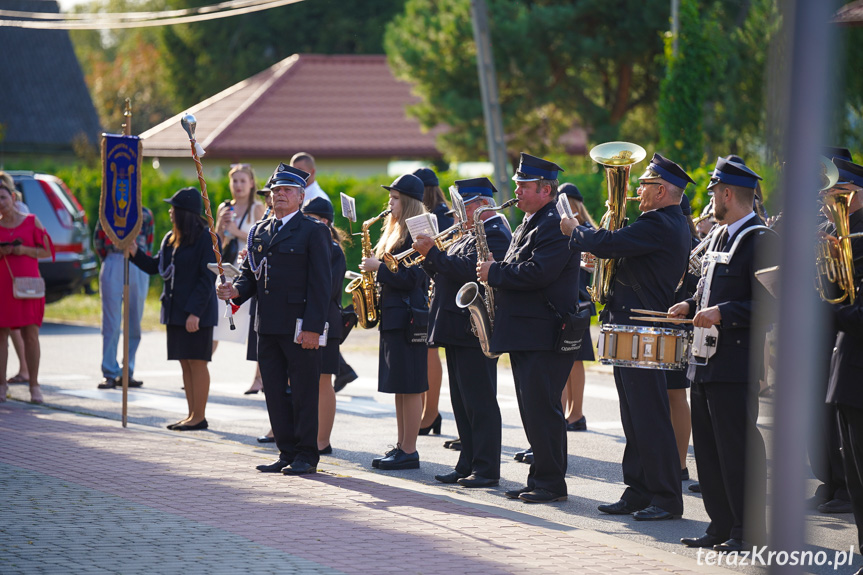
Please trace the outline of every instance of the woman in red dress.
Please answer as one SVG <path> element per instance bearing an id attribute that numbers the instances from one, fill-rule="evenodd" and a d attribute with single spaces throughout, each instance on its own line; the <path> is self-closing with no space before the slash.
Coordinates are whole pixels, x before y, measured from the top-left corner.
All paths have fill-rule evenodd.
<path id="1" fill-rule="evenodd" d="M 6 378 L 8 351 L 7 343 L 11 330 L 20 328 L 25 344 L 26 361 L 30 375 L 29 382 L 32 403 L 42 403 L 43 399 L 38 382 L 38 372 L 40 359 L 39 330 L 44 316 L 45 298 L 21 299 L 13 297 L 13 277 L 39 277 L 38 259 L 52 254 L 46 246 L 51 242 L 40 221 L 32 214 L 24 215 L 17 211 L 11 179 L 0 171 L 0 217 L 0 293 L 0 388 L 0 402 L 5 402 L 8 388 Z"/>

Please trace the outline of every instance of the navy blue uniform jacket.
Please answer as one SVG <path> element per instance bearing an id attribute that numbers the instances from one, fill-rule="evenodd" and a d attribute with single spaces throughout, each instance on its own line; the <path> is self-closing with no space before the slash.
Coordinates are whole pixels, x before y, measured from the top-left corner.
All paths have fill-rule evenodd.
<path id="1" fill-rule="evenodd" d="M 239 305 L 253 296 L 257 296 L 256 331 L 262 335 L 294 335 L 297 318 L 303 318 L 303 331 L 322 334 L 332 294 L 331 236 L 327 226 L 298 212 L 275 233 L 275 218 L 257 225 L 252 236 L 250 252 L 241 268 L 242 273 L 235 284 L 240 296 L 233 301 Z M 261 270 L 260 279 L 256 279 L 249 262 L 250 257 L 259 265 L 265 255 L 267 270 Z"/>
<path id="2" fill-rule="evenodd" d="M 471 332 L 470 315 L 469 310 L 457 307 L 455 300 L 458 290 L 467 283 L 477 281 L 476 272 L 477 254 L 475 237 L 472 233 L 464 236 L 450 247 L 446 253 L 442 252 L 436 247 L 432 247 L 424 261 L 423 268 L 435 284 L 435 291 L 431 304 L 429 330 L 429 342 L 438 345 L 455 345 L 479 348 L 479 339 Z M 487 243 L 496 260 L 500 261 L 504 258 L 512 237 L 501 217 L 493 217 L 484 222 Z"/>
<path id="3" fill-rule="evenodd" d="M 341 305 L 345 272 L 347 268 L 345 255 L 339 244 L 334 241 L 331 244 L 331 261 L 332 287 L 331 298 L 328 309 L 327 320 L 329 327 L 328 338 L 334 338 L 341 339 L 342 335 Z"/>
<path id="4" fill-rule="evenodd" d="M 391 272 L 385 265 L 381 265 L 377 272 L 377 280 L 381 285 L 381 316 L 379 326 L 380 330 L 408 329 L 411 316 L 410 307 L 427 311 L 427 276 L 418 266 L 406 267 L 400 264 L 396 273 Z M 413 242 L 409 233 L 407 239 L 402 245 L 393 250 L 392 254 L 398 254 L 410 248 Z"/>
<path id="5" fill-rule="evenodd" d="M 547 304 L 548 299 L 560 314 L 574 313 L 577 307 L 580 266 L 580 251 L 570 251 L 567 238 L 560 231 L 560 219 L 553 200 L 534 213 L 526 224 L 522 223 L 514 232 L 511 245 L 503 261 L 492 264 L 489 271 L 489 283 L 495 290 L 495 323 L 491 341 L 491 350 L 499 353 L 513 351 L 553 350 L 557 323 L 554 313 Z"/>
<path id="6" fill-rule="evenodd" d="M 165 268 L 173 261 L 174 269 L 174 278 L 164 282 L 161 303 L 160 322 L 164 325 L 185 325 L 187 319 L 190 314 L 200 318 L 199 327 L 211 327 L 217 325 L 220 303 L 216 297 L 215 288 L 216 275 L 207 269 L 207 264 L 216 262 L 208 229 L 204 228 L 193 245 L 182 245 L 176 251 L 167 243 L 172 233 L 167 233 L 162 241 L 159 253 L 152 257 L 140 250 L 131 259 L 132 263 L 148 274 L 154 275 L 159 273 L 159 262 L 161 257 Z"/>
<path id="7" fill-rule="evenodd" d="M 604 259 L 619 259 L 617 272 L 605 310 L 609 313 L 607 323 L 630 325 L 643 324 L 629 319 L 631 308 L 665 311 L 675 303 L 675 290 L 688 265 L 691 242 L 690 229 L 678 204 L 642 213 L 633 223 L 618 230 L 612 231 L 579 226 L 573 231 L 570 241 L 570 249 L 585 251 Z M 641 298 L 633 286 L 636 281 L 641 286 Z"/>
<path id="8" fill-rule="evenodd" d="M 775 246 L 778 236 L 770 230 L 759 230 L 751 233 L 742 239 L 730 263 L 716 265 L 707 307 L 718 305 L 722 322 L 717 326 L 719 334 L 716 353 L 709 360 L 706 366 L 697 366 L 693 382 L 746 382 L 750 380 L 750 342 L 757 341 L 754 367 L 756 376 L 761 372 L 764 332 L 753 333 L 752 316 L 753 301 L 757 299 L 768 301 L 770 296 L 754 275 L 757 270 L 772 265 L 768 259 L 756 258 L 759 254 L 769 255 L 776 253 Z M 722 251 L 730 251 L 736 236 L 748 227 L 762 225 L 758 218 L 750 218 L 734 237 L 728 238 Z M 689 304 L 689 317 L 694 317 L 697 303 L 691 298 L 686 300 Z"/>

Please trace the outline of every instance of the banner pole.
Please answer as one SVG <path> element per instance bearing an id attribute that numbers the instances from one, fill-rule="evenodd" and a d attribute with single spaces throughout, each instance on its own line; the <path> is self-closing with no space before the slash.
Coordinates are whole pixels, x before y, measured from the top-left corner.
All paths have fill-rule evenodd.
<path id="1" fill-rule="evenodd" d="M 129 368 L 130 343 L 129 340 L 129 318 L 130 314 L 129 297 L 129 258 L 128 254 L 124 249 L 124 275 L 123 298 L 123 360 L 122 383 L 122 427 L 127 428 L 128 404 Z M 126 98 L 124 114 L 125 122 L 123 125 L 124 135 L 131 136 L 131 121 L 132 115 L 130 98 Z"/>

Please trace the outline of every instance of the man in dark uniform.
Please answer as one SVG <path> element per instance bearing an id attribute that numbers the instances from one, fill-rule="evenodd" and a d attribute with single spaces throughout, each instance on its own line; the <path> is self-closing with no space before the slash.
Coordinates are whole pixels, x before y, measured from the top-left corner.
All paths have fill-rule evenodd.
<path id="1" fill-rule="evenodd" d="M 497 401 L 497 360 L 486 357 L 481 350 L 478 338 L 471 331 L 471 319 L 469 311 L 456 305 L 456 294 L 465 284 L 476 281 L 477 240 L 473 230 L 473 216 L 479 207 L 494 206 L 493 195 L 497 191 L 487 177 L 456 181 L 455 185 L 464 200 L 469 230 L 445 252 L 440 251 L 430 237 L 420 234 L 412 246 L 425 257 L 423 267 L 434 282 L 435 287 L 430 310 L 429 343 L 445 347 L 452 405 L 462 449 L 454 471 L 434 476 L 437 480 L 446 483 L 458 483 L 466 487 L 488 487 L 498 484 L 500 475 L 501 417 Z M 497 211 L 486 211 L 481 214 L 488 248 L 496 258 L 503 259 L 510 244 L 511 234 Z"/>
<path id="2" fill-rule="evenodd" d="M 587 251 L 599 258 L 613 259 L 622 258 L 601 318 L 606 323 L 626 325 L 651 325 L 630 319 L 631 309 L 666 310 L 673 303 L 676 287 L 687 268 L 691 243 L 689 225 L 679 205 L 686 185 L 693 181 L 679 165 L 656 153 L 645 172 L 639 179 L 641 183 L 638 189 L 642 214 L 630 225 L 614 231 L 577 226 L 574 218 L 561 221 L 561 232 L 571 236 L 571 249 Z M 624 482 L 628 486 L 618 502 L 598 506 L 600 511 L 611 514 L 633 514 L 636 520 L 661 520 L 679 518 L 683 512 L 680 463 L 669 408 L 666 377 L 664 371 L 614 366 L 614 375 L 619 397 L 621 416 L 626 442 L 622 465 Z"/>
<path id="3" fill-rule="evenodd" d="M 744 514 L 747 471 L 757 480 L 751 489 L 763 492 L 766 487 L 766 455 L 763 439 L 756 426 L 758 411 L 758 384 L 765 333 L 752 325 L 753 301 L 766 293 L 754 274 L 761 266 L 755 257 L 762 253 L 769 255 L 777 236 L 761 224 L 752 206 L 757 181 L 762 178 L 744 165 L 719 157 L 709 187 L 712 191 L 717 219 L 726 223 L 716 233 L 704 257 L 707 264 L 695 298 L 676 304 L 668 310 L 671 317 L 694 317 L 694 346 L 705 340 L 701 331 L 716 327 L 719 333 L 710 335 L 708 346 L 715 351 L 703 353 L 699 365 L 693 366 L 691 398 L 693 444 L 704 505 L 711 520 L 705 535 L 695 538 L 684 538 L 680 541 L 689 547 L 711 547 L 717 551 L 734 552 L 744 549 Z M 759 510 L 746 518 L 749 537 L 761 537 L 764 518 L 763 504 Z M 759 368 L 750 373 L 750 349 L 756 350 L 754 359 Z M 746 470 L 750 462 L 756 469 Z"/>
<path id="4" fill-rule="evenodd" d="M 326 226 L 301 213 L 307 172 L 282 164 L 269 182 L 275 217 L 258 223 L 252 234 L 249 253 L 242 267 L 242 274 L 234 286 L 229 282 L 219 287 L 218 297 L 240 304 L 254 295 L 258 303 L 255 325 L 258 336 L 258 356 L 271 426 L 280 455 L 274 463 L 256 467 L 263 472 L 283 472 L 287 474 L 315 473 L 319 457 L 317 443 L 319 382 L 321 363 L 320 336 L 324 331 L 331 291 L 330 234 Z"/>
<path id="5" fill-rule="evenodd" d="M 863 301 L 863 269 L 863 237 L 852 238 L 856 294 L 855 302 L 850 305 L 839 306 L 835 311 L 835 327 L 839 331 L 833 354 L 827 397 L 827 402 L 836 408 L 846 486 L 858 532 L 858 552 L 863 544 L 863 388 L 860 375 L 863 371 Z M 851 234 L 863 232 L 863 166 L 834 157 L 833 161 L 839 171 L 839 182 L 830 191 L 854 191 L 849 208 L 849 230 Z"/>
<path id="6" fill-rule="evenodd" d="M 513 234 L 511 245 L 502 262 L 492 260 L 477 263 L 477 276 L 495 289 L 495 323 L 491 340 L 491 350 L 496 353 L 509 352 L 520 413 L 529 444 L 533 447 L 534 461 L 531 465 L 526 487 L 506 492 L 507 497 L 538 503 L 567 500 L 565 476 L 567 466 L 566 423 L 561 404 L 562 391 L 575 358 L 575 352 L 559 353 L 555 350 L 555 336 L 558 326 L 557 315 L 576 313 L 581 253 L 569 251 L 566 240 L 558 232 L 560 219 L 555 205 L 560 167 L 549 161 L 522 153 L 519 167 L 513 178 L 517 183 L 515 194 L 519 200 L 518 207 L 526 214 L 525 219 Z"/>

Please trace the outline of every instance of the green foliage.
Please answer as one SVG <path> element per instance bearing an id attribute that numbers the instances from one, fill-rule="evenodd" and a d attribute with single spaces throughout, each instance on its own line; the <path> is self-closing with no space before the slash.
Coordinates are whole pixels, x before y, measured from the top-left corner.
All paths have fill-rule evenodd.
<path id="1" fill-rule="evenodd" d="M 382 54 L 382 38 L 386 22 L 403 7 L 403 0 L 316 0 L 220 20 L 159 28 L 163 56 L 167 71 L 166 78 L 178 108 L 193 105 L 295 53 L 350 54 Z M 171 8 L 188 8 L 211 4 L 211 0 L 171 0 Z"/>
<path id="2" fill-rule="evenodd" d="M 667 28 L 668 4 L 666 0 L 628 0 L 612 3 L 603 0 L 551 1 L 490 0 L 488 4 L 494 58 L 504 127 L 511 158 L 521 149 L 540 155 L 562 151 L 558 139 L 578 121 L 600 141 L 616 138 L 627 114 L 655 100 L 662 67 L 656 65 L 662 50 L 661 31 Z M 438 136 L 438 146 L 451 159 L 473 159 L 487 155 L 469 0 L 407 0 L 405 11 L 388 25 L 384 45 L 395 75 L 412 83 L 422 101 L 409 111 L 428 129 L 443 125 L 451 127 Z"/>

